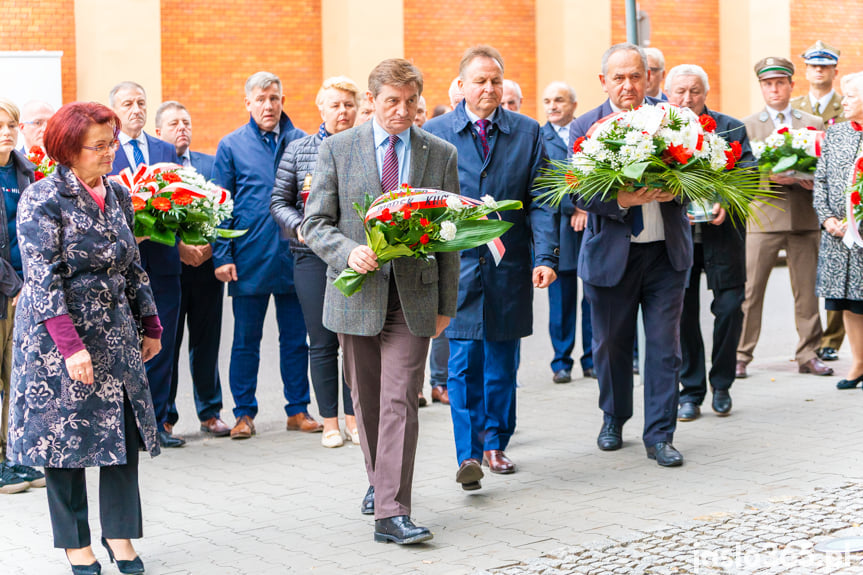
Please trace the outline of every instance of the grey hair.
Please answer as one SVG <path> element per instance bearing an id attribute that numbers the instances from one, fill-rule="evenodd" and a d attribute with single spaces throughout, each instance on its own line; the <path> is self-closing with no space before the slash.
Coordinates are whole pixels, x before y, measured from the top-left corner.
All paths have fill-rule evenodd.
<path id="1" fill-rule="evenodd" d="M 248 78 L 245 84 L 245 94 L 248 98 L 256 88 L 263 90 L 274 84 L 278 86 L 280 93 L 282 90 L 282 84 L 278 76 L 269 72 L 261 71 L 253 74 Z"/>
<path id="2" fill-rule="evenodd" d="M 155 127 L 161 128 L 164 113 L 170 110 L 182 110 L 188 112 L 187 108 L 179 102 L 175 101 L 164 101 L 157 109 L 155 115 Z"/>
<path id="3" fill-rule="evenodd" d="M 450 85 L 448 92 L 449 99 L 452 106 L 455 107 L 456 103 L 453 103 L 456 97 L 460 92 L 458 84 L 460 77 L 458 76 L 453 79 Z"/>
<path id="4" fill-rule="evenodd" d="M 553 81 L 546 87 L 546 91 L 552 88 L 563 89 L 569 94 L 570 98 L 573 103 L 577 102 L 577 97 L 575 89 L 567 83 L 560 81 Z"/>
<path id="5" fill-rule="evenodd" d="M 850 84 L 863 88 L 863 72 L 856 72 L 848 74 L 842 76 L 840 80 L 840 85 L 844 94 L 847 91 L 846 86 Z M 861 96 L 863 96 L 863 90 L 861 90 Z"/>
<path id="6" fill-rule="evenodd" d="M 607 75 L 609 57 L 615 53 L 621 51 L 634 51 L 638 53 L 641 59 L 645 73 L 648 69 L 648 66 L 646 54 L 642 48 L 634 44 L 627 42 L 611 46 L 602 56 L 601 69 L 603 77 Z"/>
<path id="7" fill-rule="evenodd" d="M 116 95 L 119 91 L 123 90 L 132 89 L 137 89 L 141 91 L 146 99 L 146 92 L 144 88 L 139 84 L 135 82 L 131 81 L 124 81 L 119 83 L 112 88 L 109 93 L 109 107 L 114 108 L 115 106 Z"/>
<path id="8" fill-rule="evenodd" d="M 694 64 L 682 64 L 672 68 L 667 74 L 664 87 L 666 91 L 669 91 L 674 79 L 678 76 L 697 76 L 702 81 L 705 92 L 709 91 L 710 87 L 707 73 L 701 66 Z"/>
<path id="9" fill-rule="evenodd" d="M 504 87 L 508 87 L 512 89 L 515 93 L 518 98 L 521 99 L 523 98 L 522 91 L 519 84 L 512 80 L 508 79 L 504 79 L 503 83 Z"/>
<path id="10" fill-rule="evenodd" d="M 663 54 L 658 48 L 652 47 L 647 47 L 642 49 L 648 58 L 652 57 L 657 60 L 658 63 L 661 70 L 665 70 L 665 59 Z"/>

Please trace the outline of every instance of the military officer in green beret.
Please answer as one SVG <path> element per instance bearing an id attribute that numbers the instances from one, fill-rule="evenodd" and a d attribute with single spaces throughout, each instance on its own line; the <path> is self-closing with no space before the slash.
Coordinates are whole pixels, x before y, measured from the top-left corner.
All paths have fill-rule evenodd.
<path id="1" fill-rule="evenodd" d="M 791 99 L 792 108 L 820 116 L 823 120 L 826 127 L 846 120 L 841 103 L 842 96 L 832 88 L 836 77 L 840 51 L 818 40 L 802 54 L 806 68 L 806 78 L 809 83 L 809 94 Z M 827 322 L 817 354 L 824 361 L 838 360 L 837 350 L 841 347 L 845 333 L 841 312 L 827 310 Z"/>

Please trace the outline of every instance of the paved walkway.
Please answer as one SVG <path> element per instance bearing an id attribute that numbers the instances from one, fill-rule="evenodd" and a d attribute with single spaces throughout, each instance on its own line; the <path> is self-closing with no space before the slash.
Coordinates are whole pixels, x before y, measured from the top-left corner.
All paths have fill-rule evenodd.
<path id="1" fill-rule="evenodd" d="M 272 323 L 262 364 L 258 436 L 246 442 L 203 438 L 196 430 L 188 382 L 183 383 L 178 430 L 190 440 L 187 446 L 141 462 L 145 538 L 136 544 L 150 575 L 246 575 L 342 573 L 465 573 L 497 569 L 499 573 L 535 573 L 538 558 L 553 555 L 551 573 L 744 573 L 705 564 L 693 571 L 694 543 L 725 533 L 751 534 L 765 545 L 821 536 L 863 521 L 859 484 L 863 478 L 863 392 L 835 390 L 836 377 L 799 376 L 792 358 L 796 341 L 786 269 L 777 269 L 765 306 L 765 329 L 749 379 L 735 383 L 733 416 L 721 420 L 709 411 L 698 421 L 680 424 L 674 442 L 687 459 L 682 469 L 663 469 L 647 459 L 640 439 L 641 387 L 636 387 L 636 416 L 625 426 L 623 451 L 600 453 L 594 443 L 601 421 L 596 380 L 578 379 L 567 385 L 553 385 L 550 380 L 545 293 L 535 300 L 537 335 L 523 341 L 519 397 L 519 426 L 508 453 L 520 467 L 514 476 L 486 476 L 482 490 L 468 495 L 454 481 L 456 466 L 448 409 L 438 404 L 421 410 L 421 430 L 414 491 L 414 519 L 432 529 L 436 538 L 427 545 L 404 548 L 372 541 L 372 520 L 358 512 L 366 485 L 360 449 L 351 445 L 330 451 L 319 446 L 320 437 L 284 431 Z M 53 550 L 44 489 L 0 498 L 0 574 L 65 574 L 69 570 L 61 551 Z M 654 563 L 642 547 L 629 546 L 648 558 L 626 568 L 584 569 L 585 548 L 617 556 L 623 541 L 653 541 L 661 538 L 661 559 Z M 799 531 L 789 518 L 826 498 L 833 498 L 834 521 L 811 533 Z M 750 509 L 777 498 L 788 498 L 789 512 L 761 517 Z M 98 538 L 97 476 L 90 471 L 91 523 Z M 231 325 L 227 308 L 222 373 L 226 374 Z M 107 573 L 115 573 L 102 549 L 95 549 Z M 837 369 L 847 369 L 848 348 L 841 350 Z M 763 573 L 799 573 L 789 568 Z M 227 408 L 222 416 L 234 423 Z"/>

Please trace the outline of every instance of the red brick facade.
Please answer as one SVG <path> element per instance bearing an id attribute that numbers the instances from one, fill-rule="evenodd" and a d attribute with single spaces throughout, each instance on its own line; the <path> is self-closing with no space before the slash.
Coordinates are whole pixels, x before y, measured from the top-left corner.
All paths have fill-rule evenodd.
<path id="1" fill-rule="evenodd" d="M 638 4 L 640 9 L 649 15 L 651 28 L 650 45 L 661 50 L 666 58 L 666 71 L 679 64 L 697 64 L 703 67 L 708 75 L 710 83 L 710 92 L 707 105 L 718 107 L 721 100 L 721 92 L 719 62 L 720 58 L 719 35 L 719 0 L 703 0 L 696 2 L 680 2 L 676 0 L 640 0 Z M 626 42 L 625 0 L 612 0 L 612 43 Z"/>
<path id="2" fill-rule="evenodd" d="M 453 78 L 458 75 L 459 62 L 464 51 L 471 46 L 478 44 L 492 45 L 501 52 L 505 67 L 505 77 L 516 81 L 521 86 L 524 99 L 521 110 L 531 116 L 536 108 L 536 53 L 535 30 L 535 0 L 440 0 L 433 2 L 413 0 L 404 0 L 404 35 L 405 57 L 411 60 L 424 72 L 424 95 L 430 110 L 440 104 L 449 105 L 448 89 Z"/>
<path id="3" fill-rule="evenodd" d="M 75 101 L 77 95 L 76 50 L 74 8 L 74 0 L 57 0 L 45 1 L 23 0 L 4 0 L 2 17 L 0 17 L 0 51 L 28 51 L 32 50 L 63 51 L 61 64 L 63 102 Z M 4 79 L 9 82 L 14 79 Z"/>
<path id="4" fill-rule="evenodd" d="M 243 86 L 248 76 L 263 69 L 281 77 L 286 98 L 284 109 L 295 125 L 307 131 L 314 131 L 320 122 L 320 116 L 314 102 L 322 77 L 321 3 L 304 0 L 261 0 L 251 5 L 230 0 L 161 0 L 162 37 L 162 93 L 165 100 L 178 100 L 188 107 L 193 118 L 193 148 L 213 153 L 221 137 L 249 120 L 243 104 Z"/>

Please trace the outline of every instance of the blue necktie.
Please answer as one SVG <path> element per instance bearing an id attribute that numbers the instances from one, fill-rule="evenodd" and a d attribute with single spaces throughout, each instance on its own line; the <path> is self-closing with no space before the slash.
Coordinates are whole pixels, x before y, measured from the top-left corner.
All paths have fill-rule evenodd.
<path id="1" fill-rule="evenodd" d="M 272 153 L 275 154 L 276 150 L 276 140 L 274 132 L 267 132 L 264 134 L 264 138 L 268 145 Z"/>
<path id="2" fill-rule="evenodd" d="M 632 217 L 631 222 L 631 231 L 633 236 L 637 236 L 643 231 L 644 227 L 642 207 L 641 205 L 637 205 L 630 208 L 630 213 Z"/>
<path id="3" fill-rule="evenodd" d="M 133 149 L 133 156 L 135 163 L 135 168 L 143 164 L 147 164 L 143 154 L 141 149 L 140 149 L 138 141 L 132 138 L 129 142 Z"/>

